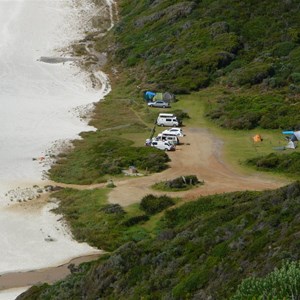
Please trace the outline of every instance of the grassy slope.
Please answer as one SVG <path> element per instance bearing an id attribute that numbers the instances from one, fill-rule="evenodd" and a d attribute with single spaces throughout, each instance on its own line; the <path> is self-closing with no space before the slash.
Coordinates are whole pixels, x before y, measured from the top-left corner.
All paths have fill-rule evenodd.
<path id="1" fill-rule="evenodd" d="M 91 123 L 99 130 L 82 134 L 83 139 L 74 142 L 75 148 L 61 157 L 56 164 L 50 171 L 50 177 L 59 182 L 84 184 L 88 184 L 105 181 L 109 178 L 116 176 L 120 176 L 122 169 L 127 169 L 131 165 L 136 166 L 139 170 L 144 172 L 148 171 L 153 172 L 161 171 L 167 167 L 168 158 L 166 154 L 152 147 L 144 147 L 145 140 L 150 134 L 153 122 L 155 117 L 140 104 L 138 105 L 131 101 L 127 94 L 128 99 L 113 98 L 118 96 L 118 90 L 107 97 L 105 101 L 100 103 L 101 108 L 96 108 L 95 117 Z M 150 121 L 144 123 L 142 117 Z M 141 110 L 138 114 L 135 110 Z"/>
<path id="2" fill-rule="evenodd" d="M 48 289 L 41 289 L 39 299 L 82 299 L 83 295 L 87 299 L 95 299 L 100 297 L 106 299 L 139 299 L 143 296 L 147 299 L 189 299 L 195 296 L 205 300 L 212 295 L 212 299 L 227 299 L 234 294 L 235 289 L 242 279 L 250 275 L 262 276 L 273 270 L 274 266 L 280 266 L 282 259 L 299 259 L 299 242 L 298 238 L 300 227 L 300 208 L 299 204 L 300 190 L 300 183 L 295 183 L 289 186 L 274 191 L 260 192 L 241 192 L 205 197 L 172 210 L 168 210 L 159 223 L 159 230 L 154 239 L 144 239 L 138 243 L 130 242 L 123 245 L 104 261 L 93 264 L 89 272 L 83 278 L 81 272 L 70 277 L 65 282 L 58 283 Z"/>
<path id="3" fill-rule="evenodd" d="M 138 5 L 132 1 L 124 0 L 120 2 L 120 11 L 122 18 L 116 28 L 116 38 L 118 45 L 116 52 L 116 58 L 128 68 L 134 67 L 140 70 L 135 78 L 138 83 L 151 84 L 178 91 L 189 91 L 219 80 L 227 84 L 235 85 L 254 84 L 259 83 L 266 78 L 272 78 L 271 82 L 281 81 L 273 86 L 281 86 L 297 82 L 296 77 L 290 75 L 299 72 L 299 26 L 299 16 L 298 5 L 297 1 L 281 2 L 272 2 L 268 0 L 240 2 L 232 0 L 218 1 L 207 0 L 203 1 L 139 1 Z"/>
<path id="4" fill-rule="evenodd" d="M 74 236 L 78 241 L 87 242 L 92 245 L 107 251 L 113 250 L 128 241 L 144 239 L 148 236 L 147 230 L 140 226 L 126 226 L 126 221 L 133 217 L 144 215 L 143 211 L 138 207 L 134 206 L 123 209 L 117 205 L 111 205 L 107 203 L 106 195 L 110 189 L 106 189 L 84 190 L 80 191 L 73 189 L 65 189 L 54 194 L 54 196 L 61 200 L 60 206 L 56 211 L 64 215 L 67 222 L 71 225 L 71 229 Z"/>

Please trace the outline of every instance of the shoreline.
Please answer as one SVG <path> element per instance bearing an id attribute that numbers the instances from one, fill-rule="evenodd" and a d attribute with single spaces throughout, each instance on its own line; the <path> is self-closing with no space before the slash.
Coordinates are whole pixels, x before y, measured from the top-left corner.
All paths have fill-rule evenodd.
<path id="1" fill-rule="evenodd" d="M 97 249 L 101 253 L 97 254 L 91 254 L 76 256 L 72 256 L 64 260 L 66 262 L 55 267 L 55 265 L 40 269 L 39 268 L 28 271 L 12 272 L 5 272 L 0 277 L 0 290 L 3 291 L 14 288 L 23 287 L 36 284 L 42 281 L 52 283 L 67 276 L 71 271 L 67 268 L 71 264 L 78 264 L 89 261 L 94 260 L 100 256 L 104 251 Z M 95 80 L 99 81 L 101 85 L 100 90 L 97 90 L 98 98 L 97 102 L 104 98 L 110 91 L 111 89 L 107 75 L 97 69 L 93 74 Z M 39 197 L 23 201 L 17 201 L 11 202 L 7 201 L 7 205 L 2 208 L 5 209 L 14 210 L 20 203 L 25 206 L 30 207 L 35 202 L 39 203 L 39 208 L 40 214 L 43 214 L 48 203 L 39 201 Z M 106 3 L 110 12 L 112 11 L 111 6 L 116 3 L 113 1 L 106 1 Z M 22 181 L 13 185 L 21 189 L 22 189 L 25 184 Z M 54 59 L 54 62 L 62 63 L 66 62 L 64 58 L 60 60 Z M 49 64 L 53 63 L 52 57 L 48 57 L 49 61 L 43 61 Z M 80 65 L 80 63 L 75 56 L 73 62 Z M 40 186 L 44 185 L 42 178 L 38 183 Z M 114 24 L 112 18 L 109 30 L 113 27 Z M 79 66 L 77 66 L 83 71 L 87 71 L 89 70 L 84 70 Z M 114 16 L 110 13 L 110 19 Z M 81 116 L 77 116 L 78 119 L 81 119 Z M 24 191 L 27 187 L 27 184 L 24 188 Z M 50 211 L 47 213 L 53 215 Z M 46 180 L 45 184 L 47 184 L 48 180 Z M 31 180 L 25 180 L 28 182 Z"/>
<path id="2" fill-rule="evenodd" d="M 40 269 L 36 269 L 22 272 L 15 272 L 7 273 L 0 275 L 0 291 L 16 288 L 26 287 L 31 286 L 42 283 L 46 283 L 50 284 L 62 279 L 63 279 L 70 274 L 75 271 L 76 273 L 76 267 L 82 263 L 86 263 L 94 261 L 105 253 L 100 253 L 98 254 L 93 254 L 81 256 L 72 259 L 64 263 L 54 267 L 49 267 Z"/>

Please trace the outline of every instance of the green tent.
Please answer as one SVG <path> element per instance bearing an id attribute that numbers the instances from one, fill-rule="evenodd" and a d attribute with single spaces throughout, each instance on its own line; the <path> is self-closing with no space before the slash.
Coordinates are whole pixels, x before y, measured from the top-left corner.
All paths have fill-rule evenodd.
<path id="1" fill-rule="evenodd" d="M 153 99 L 154 101 L 163 100 L 163 93 L 156 93 L 156 94 Z"/>

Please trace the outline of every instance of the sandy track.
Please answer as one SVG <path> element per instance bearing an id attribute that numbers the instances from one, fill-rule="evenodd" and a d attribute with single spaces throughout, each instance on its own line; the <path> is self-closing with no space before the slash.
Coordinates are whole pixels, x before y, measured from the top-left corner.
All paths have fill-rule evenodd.
<path id="1" fill-rule="evenodd" d="M 177 151 L 168 153 L 171 159 L 170 168 L 158 174 L 115 182 L 116 186 L 110 193 L 108 200 L 112 203 L 117 203 L 124 206 L 140 201 L 142 197 L 150 193 L 158 195 L 162 193 L 151 189 L 150 186 L 161 181 L 173 179 L 179 176 L 186 175 L 196 175 L 200 180 L 204 180 L 204 185 L 190 191 L 180 192 L 163 193 L 172 196 L 178 196 L 183 197 L 188 200 L 197 198 L 202 195 L 207 195 L 226 192 L 248 190 L 257 190 L 274 189 L 289 183 L 285 181 L 266 175 L 258 174 L 252 176 L 241 174 L 234 170 L 226 163 L 222 160 L 222 150 L 223 142 L 212 135 L 205 128 L 185 128 L 186 136 L 179 140 L 184 144 L 177 146 Z"/>

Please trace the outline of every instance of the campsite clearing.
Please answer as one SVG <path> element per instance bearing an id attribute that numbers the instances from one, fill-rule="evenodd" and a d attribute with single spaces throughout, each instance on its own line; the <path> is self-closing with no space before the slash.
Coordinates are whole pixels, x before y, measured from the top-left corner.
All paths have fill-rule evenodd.
<path id="1" fill-rule="evenodd" d="M 260 173 L 249 175 L 241 172 L 241 170 L 236 170 L 223 160 L 222 147 L 223 149 L 223 141 L 217 138 L 204 128 L 185 128 L 186 136 L 182 140 L 183 144 L 177 147 L 175 152 L 168 153 L 171 159 L 170 168 L 160 173 L 153 174 L 145 177 L 115 181 L 116 187 L 109 193 L 108 198 L 109 202 L 126 206 L 140 201 L 145 195 L 150 194 L 159 195 L 162 193 L 151 189 L 151 186 L 158 182 L 169 180 L 175 177 L 182 176 L 188 174 L 195 174 L 199 179 L 204 181 L 204 185 L 186 192 L 167 193 L 169 196 L 182 197 L 187 200 L 192 200 L 197 198 L 202 195 L 207 195 L 242 190 L 257 190 L 274 189 L 287 184 L 289 180 Z"/>

